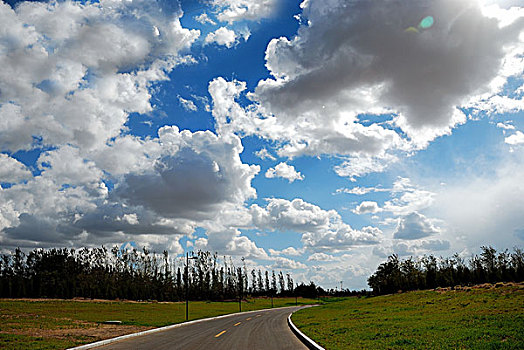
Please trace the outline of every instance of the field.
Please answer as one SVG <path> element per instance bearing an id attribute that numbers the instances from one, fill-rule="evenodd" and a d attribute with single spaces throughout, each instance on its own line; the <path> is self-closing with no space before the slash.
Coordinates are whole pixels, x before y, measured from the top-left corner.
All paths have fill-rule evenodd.
<path id="1" fill-rule="evenodd" d="M 524 285 L 506 284 L 499 283 L 494 286 L 484 285 L 471 288 L 443 289 L 432 291 L 420 291 L 368 298 L 347 298 L 329 302 L 321 306 L 298 311 L 292 317 L 294 323 L 308 336 L 327 349 L 520 349 L 524 349 Z"/>
<path id="2" fill-rule="evenodd" d="M 30 300 L 0 299 L 0 349 L 62 349 L 117 336 L 185 321 L 185 303 L 130 302 L 74 300 Z M 238 312 L 238 302 L 190 302 L 189 309 L 189 319 L 197 319 Z M 271 300 L 263 298 L 249 300 L 242 303 L 242 312 L 267 308 L 271 308 Z M 274 307 L 289 306 L 295 305 L 295 298 L 274 298 Z M 298 298 L 298 304 L 314 304 L 315 300 Z M 108 320 L 117 320 L 122 321 L 121 325 L 102 324 Z"/>

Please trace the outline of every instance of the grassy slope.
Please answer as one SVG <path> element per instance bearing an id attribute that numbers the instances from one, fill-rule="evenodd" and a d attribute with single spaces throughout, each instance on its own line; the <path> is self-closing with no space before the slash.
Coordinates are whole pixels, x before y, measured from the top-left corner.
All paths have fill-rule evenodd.
<path id="1" fill-rule="evenodd" d="M 348 298 L 318 307 L 301 310 L 293 315 L 292 320 L 302 331 L 327 349 L 418 349 L 422 348 L 447 349 L 524 349 L 524 286 L 506 286 L 488 289 L 452 290 L 444 292 L 432 291 L 421 291 L 369 298 Z"/>
<path id="2" fill-rule="evenodd" d="M 0 299 L 0 349 L 61 349 L 73 346 L 92 342 L 117 335 L 110 332 L 105 336 L 100 336 L 101 322 L 108 320 L 119 320 L 123 322 L 124 331 L 116 329 L 116 333 L 134 332 L 141 329 L 158 327 L 185 321 L 185 303 L 157 303 L 115 302 L 102 301 L 98 302 L 91 302 L 67 300 L 40 300 L 36 301 Z M 238 312 L 238 303 L 232 302 L 190 302 L 189 311 L 189 319 L 197 319 Z M 247 311 L 271 308 L 271 299 L 255 299 L 242 303 L 242 311 Z M 274 307 L 289 306 L 295 305 L 295 298 L 274 298 Z M 298 298 L 299 304 L 313 303 L 316 301 Z"/>

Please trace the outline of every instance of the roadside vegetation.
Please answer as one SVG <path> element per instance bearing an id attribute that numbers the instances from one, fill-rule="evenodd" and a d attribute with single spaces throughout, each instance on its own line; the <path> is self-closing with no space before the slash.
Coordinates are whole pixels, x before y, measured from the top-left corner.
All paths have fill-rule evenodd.
<path id="1" fill-rule="evenodd" d="M 0 255 L 0 298 L 70 298 L 79 297 L 103 299 L 154 300 L 161 301 L 184 301 L 187 294 L 191 300 L 208 300 L 217 301 L 242 298 L 246 295 L 276 297 L 295 296 L 295 286 L 291 275 L 272 270 L 248 269 L 245 264 L 235 265 L 231 257 L 221 257 L 206 251 L 199 251 L 186 262 L 185 257 L 171 258 L 166 250 L 160 255 L 147 249 L 122 249 L 115 246 L 109 250 L 103 246 L 99 248 L 65 249 L 35 249 L 26 253 L 20 249 Z"/>
<path id="2" fill-rule="evenodd" d="M 100 340 L 185 321 L 185 302 L 146 302 L 91 300 L 0 299 L 0 349 L 63 349 Z M 238 312 L 239 308 L 238 302 L 211 302 L 198 301 L 189 303 L 189 320 L 211 317 Z M 272 304 L 271 298 L 249 298 L 242 303 L 242 311 L 250 311 L 271 308 Z M 273 298 L 273 307 L 294 306 L 296 301 L 300 305 L 315 303 L 315 299 L 291 298 Z M 103 323 L 112 320 L 122 321 L 122 324 L 116 325 Z"/>
<path id="3" fill-rule="evenodd" d="M 435 290 L 418 291 L 373 297 L 358 297 L 342 298 L 318 307 L 303 309 L 293 314 L 292 320 L 304 333 L 326 349 L 524 349 L 524 284 L 508 283 L 496 283 L 471 287 L 439 288 Z"/>
<path id="4" fill-rule="evenodd" d="M 516 246 L 512 252 L 505 250 L 498 253 L 492 246 L 482 246 L 480 255 L 474 254 L 467 260 L 457 254 L 449 258 L 437 258 L 432 255 L 426 255 L 419 259 L 411 257 L 400 261 L 397 255 L 390 255 L 387 261 L 379 265 L 375 273 L 368 278 L 368 283 L 375 295 L 389 294 L 401 291 L 431 289 L 437 287 L 449 287 L 457 285 L 473 285 L 485 283 L 508 282 L 519 282 L 524 281 L 524 252 Z"/>

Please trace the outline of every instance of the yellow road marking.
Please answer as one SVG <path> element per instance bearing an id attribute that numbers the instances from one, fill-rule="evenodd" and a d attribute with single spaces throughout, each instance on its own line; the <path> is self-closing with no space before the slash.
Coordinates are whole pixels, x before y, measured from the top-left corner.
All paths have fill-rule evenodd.
<path id="1" fill-rule="evenodd" d="M 237 322 L 239 323 L 234 324 L 235 327 L 241 324 L 241 322 Z"/>
<path id="2" fill-rule="evenodd" d="M 249 318 L 245 319 L 248 321 L 252 319 L 250 316 Z"/>
<path id="3" fill-rule="evenodd" d="M 222 334 L 226 333 L 226 330 L 225 330 L 221 332 L 216 335 L 215 334 L 215 338 L 217 338 L 221 336 Z"/>
<path id="4" fill-rule="evenodd" d="M 259 314 L 257 315 L 256 316 L 256 317 L 260 317 L 262 315 Z"/>

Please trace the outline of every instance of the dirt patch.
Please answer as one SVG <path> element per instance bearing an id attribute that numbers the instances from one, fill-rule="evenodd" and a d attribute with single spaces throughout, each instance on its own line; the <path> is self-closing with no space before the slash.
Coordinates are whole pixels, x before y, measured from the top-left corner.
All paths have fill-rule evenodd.
<path id="1" fill-rule="evenodd" d="M 104 299 L 95 299 L 79 297 L 74 297 L 76 298 L 68 299 L 42 298 L 0 298 L 0 301 L 13 301 L 36 302 L 58 302 L 71 301 L 80 302 L 107 303 L 121 302 L 130 303 L 156 303 L 156 301 L 141 301 L 122 299 L 116 299 L 112 300 Z"/>
<path id="2" fill-rule="evenodd" d="M 82 323 L 82 328 L 50 329 L 40 329 L 34 328 L 18 329 L 14 329 L 9 332 L 11 334 L 58 339 L 69 339 L 88 338 L 91 342 L 117 337 L 123 335 L 134 333 L 154 328 L 155 327 L 124 325 L 114 325 L 96 324 Z M 93 325 L 90 328 L 89 325 Z"/>

